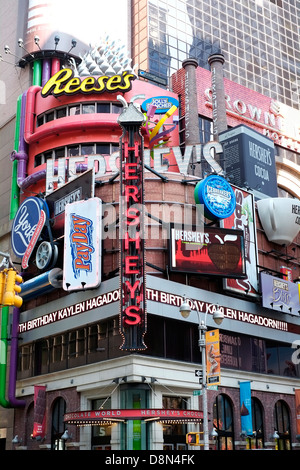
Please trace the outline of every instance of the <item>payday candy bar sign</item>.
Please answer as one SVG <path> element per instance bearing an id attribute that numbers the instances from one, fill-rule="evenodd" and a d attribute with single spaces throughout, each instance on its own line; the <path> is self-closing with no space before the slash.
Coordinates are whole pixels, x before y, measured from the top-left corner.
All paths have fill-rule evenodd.
<path id="1" fill-rule="evenodd" d="M 85 201 L 80 201 L 66 205 L 65 212 L 65 232 L 64 255 L 63 284 L 63 289 L 69 291 L 99 287 L 101 280 L 101 252 L 102 230 L 102 201 L 98 198 L 91 198 Z"/>

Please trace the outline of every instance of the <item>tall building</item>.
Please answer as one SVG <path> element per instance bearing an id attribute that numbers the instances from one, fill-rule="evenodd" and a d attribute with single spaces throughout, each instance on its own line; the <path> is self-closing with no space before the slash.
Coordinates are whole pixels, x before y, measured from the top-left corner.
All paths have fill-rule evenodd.
<path id="1" fill-rule="evenodd" d="M 206 448 L 222 450 L 267 448 L 284 450 L 299 449 L 300 370 L 299 365 L 299 233 L 300 193 L 298 155 L 300 147 L 296 65 L 298 9 L 285 1 L 225 2 L 189 1 L 132 1 L 123 17 L 125 38 L 131 25 L 131 57 L 121 40 L 105 35 L 91 44 L 72 34 L 66 21 L 55 22 L 55 12 L 68 14 L 57 0 L 16 2 L 5 5 L 5 27 L 0 28 L 2 49 L 1 76 L 1 163 L 1 253 L 6 293 L 16 270 L 22 275 L 21 291 L 2 298 L 0 356 L 0 436 L 2 449 L 35 450 L 177 450 Z M 99 4 L 87 13 L 97 19 Z"/>
<path id="2" fill-rule="evenodd" d="M 136 0 L 132 2 L 133 22 L 133 56 L 140 66 L 160 76 L 168 78 L 181 67 L 182 61 L 189 57 L 196 58 L 200 67 L 208 69 L 208 58 L 212 53 L 221 52 L 225 55 L 224 75 L 229 79 L 287 105 L 299 109 L 299 23 L 300 19 L 299 6 L 296 1 L 280 0 L 217 0 L 213 1 L 203 0 L 154 0 L 142 1 Z"/>

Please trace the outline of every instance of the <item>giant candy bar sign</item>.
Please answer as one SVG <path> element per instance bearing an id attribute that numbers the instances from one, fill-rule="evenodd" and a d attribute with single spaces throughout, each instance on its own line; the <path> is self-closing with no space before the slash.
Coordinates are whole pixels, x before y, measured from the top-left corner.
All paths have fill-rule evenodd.
<path id="1" fill-rule="evenodd" d="M 91 198 L 85 201 L 81 201 L 66 205 L 65 214 L 65 230 L 63 289 L 69 291 L 87 288 L 94 288 L 100 285 L 101 279 L 101 253 L 102 211 L 101 200 L 98 198 Z"/>

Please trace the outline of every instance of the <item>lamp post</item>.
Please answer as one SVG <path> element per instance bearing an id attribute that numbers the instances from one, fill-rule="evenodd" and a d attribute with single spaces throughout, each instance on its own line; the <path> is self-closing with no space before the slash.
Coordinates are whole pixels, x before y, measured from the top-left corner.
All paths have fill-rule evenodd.
<path id="1" fill-rule="evenodd" d="M 204 450 L 209 450 L 209 443 L 208 420 L 207 397 L 207 387 L 206 364 L 206 350 L 205 331 L 207 330 L 206 321 L 208 310 L 206 309 L 205 317 L 204 321 L 200 318 L 200 313 L 197 309 L 198 323 L 198 327 L 199 335 L 198 344 L 200 351 L 202 355 L 202 364 L 203 382 L 202 386 L 203 408 L 203 422 Z M 184 300 L 179 309 L 180 312 L 183 318 L 187 318 L 191 312 L 191 308 L 185 297 Z M 219 325 L 223 322 L 224 314 L 218 307 L 213 314 L 213 318 L 216 324 Z"/>

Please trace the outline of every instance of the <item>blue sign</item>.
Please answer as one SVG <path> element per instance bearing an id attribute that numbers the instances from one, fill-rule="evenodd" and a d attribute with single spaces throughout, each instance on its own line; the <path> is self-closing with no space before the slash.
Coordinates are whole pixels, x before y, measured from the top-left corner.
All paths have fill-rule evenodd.
<path id="1" fill-rule="evenodd" d="M 250 381 L 240 382 L 240 405 L 241 425 L 241 429 L 242 433 L 248 435 L 246 436 L 251 436 L 253 433 L 252 417 L 251 398 L 251 394 Z"/>
<path id="2" fill-rule="evenodd" d="M 42 211 L 46 212 L 46 215 L 49 216 L 48 211 L 48 207 L 44 201 L 36 197 L 29 197 L 20 206 L 14 219 L 11 235 L 12 248 L 17 257 L 23 257 L 35 233 L 41 218 Z"/>
<path id="3" fill-rule="evenodd" d="M 196 184 L 194 195 L 196 203 L 204 205 L 204 215 L 211 220 L 217 220 L 224 219 L 231 216 L 235 209 L 236 203 L 235 193 L 229 183 L 222 177 L 218 175 L 211 175 Z"/>
<path id="4" fill-rule="evenodd" d="M 150 106 L 155 106 L 156 108 L 155 114 L 162 114 L 166 112 L 173 106 L 179 107 L 179 103 L 176 99 L 169 96 L 156 96 L 158 97 L 153 97 L 146 100 L 142 103 L 141 108 L 143 112 L 147 112 Z"/>

